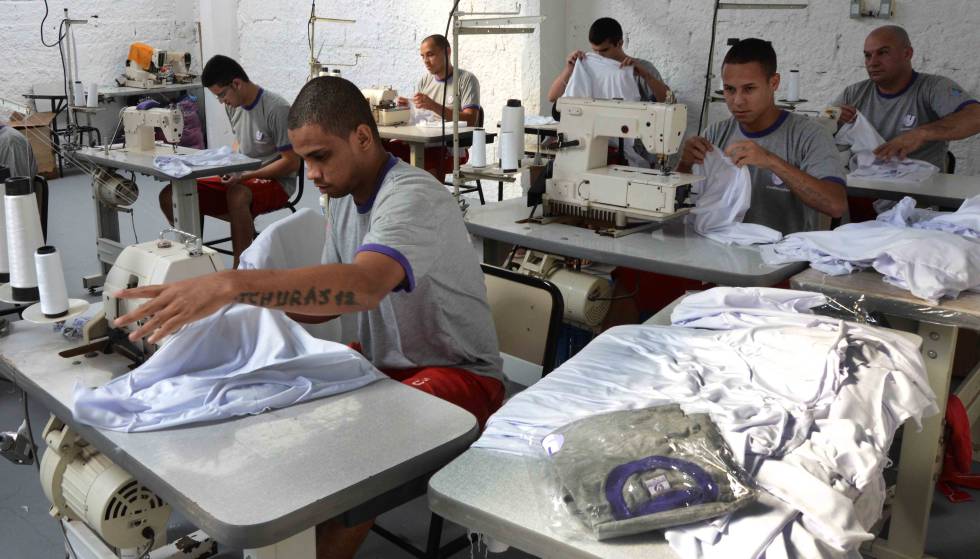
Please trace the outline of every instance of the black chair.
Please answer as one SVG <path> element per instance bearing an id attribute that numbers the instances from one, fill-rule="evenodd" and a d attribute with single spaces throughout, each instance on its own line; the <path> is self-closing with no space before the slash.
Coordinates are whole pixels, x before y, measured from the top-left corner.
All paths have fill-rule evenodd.
<path id="1" fill-rule="evenodd" d="M 297 212 L 297 206 L 304 194 L 305 176 L 305 167 L 301 158 L 297 176 L 297 185 L 296 190 L 292 198 L 286 201 L 285 206 L 264 213 L 269 213 L 283 209 L 289 209 L 291 213 Z M 229 255 L 233 255 L 233 251 L 216 246 L 222 244 L 227 243 L 231 241 L 231 236 L 221 238 L 204 242 L 203 244 L 222 254 Z M 260 231 L 256 230 L 253 238 L 258 236 Z M 203 234 L 203 226 L 202 228 L 202 236 Z M 258 216 L 253 216 L 253 219 Z"/>
<path id="2" fill-rule="evenodd" d="M 952 152 L 947 151 L 946 156 L 946 173 L 950 174 L 954 174 L 956 166 L 956 158 Z"/>

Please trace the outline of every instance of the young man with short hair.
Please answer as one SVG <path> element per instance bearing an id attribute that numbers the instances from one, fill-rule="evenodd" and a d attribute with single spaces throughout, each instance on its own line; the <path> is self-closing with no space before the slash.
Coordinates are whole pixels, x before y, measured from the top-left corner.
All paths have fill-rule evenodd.
<path id="1" fill-rule="evenodd" d="M 642 101 L 665 101 L 669 90 L 659 72 L 653 64 L 645 60 L 628 56 L 623 49 L 624 41 L 622 26 L 613 18 L 604 17 L 596 20 L 590 27 L 588 39 L 593 52 L 607 58 L 620 62 L 622 67 L 633 66 Z M 566 65 L 549 88 L 548 99 L 554 104 L 564 93 L 577 61 L 585 58 L 585 52 L 576 49 L 568 56 Z"/>
<path id="2" fill-rule="evenodd" d="M 450 193 L 427 173 L 398 160 L 384 150 L 367 101 L 350 81 L 335 77 L 320 77 L 305 84 L 289 113 L 289 137 L 294 150 L 306 161 L 308 176 L 331 199 L 325 263 L 291 270 L 230 270 L 171 284 L 126 290 L 118 294 L 124 298 L 150 298 L 148 302 L 117 321 L 124 325 L 147 317 L 145 324 L 130 336 L 135 339 L 148 335 L 153 343 L 185 324 L 202 318 L 235 301 L 281 310 L 302 321 L 323 320 L 344 313 L 354 314 L 356 320 L 344 323 L 343 341 L 360 345 L 365 356 L 378 368 L 395 379 L 465 408 L 476 416 L 481 426 L 504 401 L 502 366 L 481 268 L 469 240 L 461 213 Z M 318 527 L 318 557 L 351 557 L 366 536 L 370 522 L 351 529 L 334 519 Z M 298 293 L 297 297 L 275 297 L 278 292 Z"/>
<path id="3" fill-rule="evenodd" d="M 253 171 L 197 180 L 201 214 L 226 219 L 230 222 L 234 262 L 237 268 L 239 256 L 251 243 L 254 236 L 254 217 L 284 207 L 296 189 L 296 175 L 300 165 L 300 157 L 294 153 L 287 134 L 287 118 L 290 106 L 282 97 L 250 81 L 244 70 L 235 60 L 223 55 L 216 55 L 209 60 L 201 73 L 202 84 L 225 106 L 240 152 L 245 155 L 262 161 L 262 167 Z M 169 221 L 173 223 L 172 186 L 168 185 L 159 196 L 161 208 Z"/>
<path id="4" fill-rule="evenodd" d="M 740 41 L 729 50 L 723 62 L 722 73 L 725 101 L 732 116 L 708 127 L 703 137 L 695 136 L 685 141 L 679 172 L 690 172 L 694 164 L 703 162 L 705 154 L 718 146 L 739 168 L 748 164 L 752 183 L 751 205 L 744 222 L 765 225 L 786 234 L 821 228 L 820 214 L 839 219 L 846 213 L 845 174 L 832 136 L 822 127 L 807 117 L 779 109 L 775 103 L 775 94 L 780 82 L 775 51 L 769 42 L 751 38 Z"/>
<path id="5" fill-rule="evenodd" d="M 846 88 L 832 104 L 842 107 L 840 122 L 852 122 L 859 110 L 887 142 L 874 151 L 879 158 L 911 158 L 927 161 L 946 171 L 948 141 L 967 138 L 980 132 L 980 103 L 953 80 L 942 76 L 916 72 L 912 66 L 913 48 L 908 34 L 901 26 L 887 25 L 876 29 L 867 36 L 864 45 L 864 60 L 869 79 L 854 84 Z"/>

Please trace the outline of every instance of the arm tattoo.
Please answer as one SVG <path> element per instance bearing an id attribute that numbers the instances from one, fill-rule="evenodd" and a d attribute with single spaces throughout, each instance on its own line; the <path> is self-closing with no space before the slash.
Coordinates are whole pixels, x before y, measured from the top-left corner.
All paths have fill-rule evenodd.
<path id="1" fill-rule="evenodd" d="M 281 290 L 262 292 L 255 291 L 243 292 L 236 297 L 236 301 L 256 306 L 274 308 L 318 305 L 353 306 L 358 305 L 353 291 L 334 291 L 330 289 L 318 289 L 311 287 L 307 290 Z"/>

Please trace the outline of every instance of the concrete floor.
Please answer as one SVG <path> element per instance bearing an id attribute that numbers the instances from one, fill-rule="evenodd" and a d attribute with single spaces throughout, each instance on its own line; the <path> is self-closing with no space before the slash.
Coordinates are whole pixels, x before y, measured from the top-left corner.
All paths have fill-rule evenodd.
<path id="1" fill-rule="evenodd" d="M 35 469 L 0 461 L 0 559 L 52 559 L 65 557 L 61 534 L 56 522 L 47 515 L 48 504 L 41 490 Z M 98 272 L 94 243 L 94 212 L 87 178 L 81 175 L 72 175 L 51 182 L 49 243 L 56 245 L 62 253 L 70 292 L 74 297 L 86 294 L 79 277 Z M 953 505 L 937 494 L 932 511 L 927 552 L 940 559 L 975 559 L 980 556 L 980 492 L 973 491 L 974 502 Z M 132 243 L 135 237 L 142 241 L 154 238 L 166 224 L 158 208 L 156 196 L 163 184 L 142 176 L 138 181 L 142 195 L 135 205 L 132 217 L 123 215 L 120 227 L 124 243 Z M 419 499 L 381 517 L 380 523 L 391 531 L 405 536 L 420 546 L 425 540 L 429 515 L 424 499 Z M 0 380 L 0 430 L 16 430 L 24 414 L 19 392 L 8 382 Z M 373 533 L 357 556 L 361 558 L 400 558 L 409 556 Z M 29 404 L 36 438 L 47 420 L 48 412 L 35 402 Z M 228 224 L 208 219 L 205 226 L 205 238 L 215 238 L 226 235 Z M 175 536 L 195 530 L 186 520 L 175 514 L 171 521 L 170 535 Z M 303 207 L 318 208 L 318 191 L 308 187 L 301 203 Z M 283 217 L 286 212 L 277 212 L 257 219 L 259 229 L 276 219 Z M 523 559 L 531 556 L 511 549 L 506 553 L 492 556 L 502 559 Z M 463 528 L 448 524 L 444 541 L 463 533 Z M 483 555 L 482 550 L 464 550 L 454 556 L 459 559 Z M 229 558 L 242 556 L 235 550 L 223 550 L 220 557 Z M 496 199 L 496 184 L 485 188 L 488 199 Z M 510 198 L 519 192 L 509 185 L 505 195 Z"/>

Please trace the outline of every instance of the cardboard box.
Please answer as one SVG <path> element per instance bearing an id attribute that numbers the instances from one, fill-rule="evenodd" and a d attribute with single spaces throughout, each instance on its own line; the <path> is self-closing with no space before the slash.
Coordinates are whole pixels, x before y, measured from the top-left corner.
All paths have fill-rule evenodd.
<path id="1" fill-rule="evenodd" d="M 51 124 L 57 113 L 49 112 L 33 113 L 25 119 L 11 119 L 9 125 L 20 131 L 27 137 L 34 152 L 38 167 L 38 173 L 46 178 L 51 179 L 59 177 L 56 156 L 52 147 Z"/>

